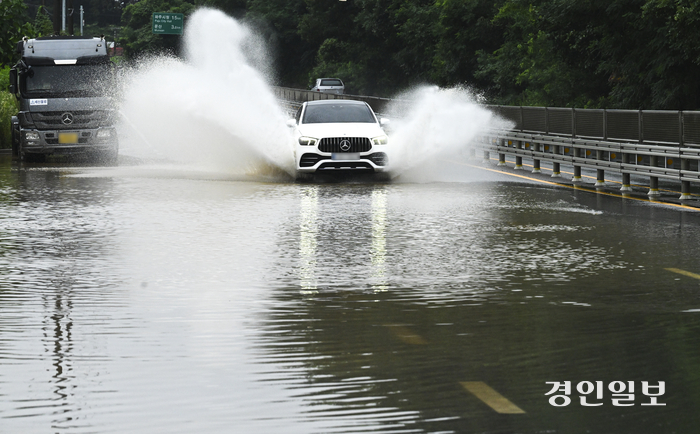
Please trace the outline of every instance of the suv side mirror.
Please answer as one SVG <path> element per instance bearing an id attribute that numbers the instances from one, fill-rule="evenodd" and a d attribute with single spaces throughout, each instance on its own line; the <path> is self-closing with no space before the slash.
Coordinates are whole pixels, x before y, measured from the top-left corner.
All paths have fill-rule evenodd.
<path id="1" fill-rule="evenodd" d="M 17 91 L 17 71 L 15 68 L 11 68 L 9 72 L 9 92 L 14 95 L 16 95 Z"/>

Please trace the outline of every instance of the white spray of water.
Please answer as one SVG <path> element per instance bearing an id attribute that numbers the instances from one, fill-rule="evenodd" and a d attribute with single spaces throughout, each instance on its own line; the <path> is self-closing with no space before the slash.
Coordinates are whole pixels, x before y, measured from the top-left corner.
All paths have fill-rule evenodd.
<path id="1" fill-rule="evenodd" d="M 287 117 L 276 100 L 262 72 L 252 65 L 264 64 L 265 51 L 249 29 L 219 11 L 201 8 L 189 18 L 185 31 L 186 61 L 170 57 L 158 57 L 142 62 L 129 74 L 121 110 L 124 121 L 122 128 L 127 139 L 122 144 L 120 153 L 144 159 L 165 160 L 182 164 L 192 168 L 225 172 L 231 175 L 264 175 L 277 171 L 294 174 L 293 139 L 285 122 Z"/>
<path id="2" fill-rule="evenodd" d="M 387 114 L 391 117 L 392 167 L 394 176 L 405 182 L 424 182 L 448 180 L 445 172 L 446 162 L 465 158 L 474 139 L 479 135 L 484 134 L 491 128 L 510 128 L 507 123 L 477 103 L 477 97 L 467 89 L 461 88 L 442 89 L 435 86 L 422 86 L 401 95 L 390 105 Z M 449 180 L 459 180 L 450 175 Z"/>
<path id="3" fill-rule="evenodd" d="M 121 153 L 145 160 L 157 160 L 178 163 L 180 169 L 210 172 L 214 171 L 229 177 L 246 176 L 266 176 L 282 172 L 293 176 L 295 171 L 293 137 L 285 122 L 287 117 L 271 90 L 265 77 L 269 70 L 265 48 L 256 35 L 246 27 L 219 11 L 204 8 L 195 12 L 189 19 L 185 31 L 185 61 L 172 57 L 158 57 L 142 62 L 129 73 L 121 111 L 124 119 Z M 407 182 L 425 182 L 445 180 L 445 161 L 464 157 L 473 138 L 491 128 L 506 125 L 479 105 L 471 92 L 463 88 L 442 89 L 425 85 L 401 95 L 391 104 L 387 113 L 392 119 L 390 135 L 393 151 L 391 158 L 394 177 Z"/>

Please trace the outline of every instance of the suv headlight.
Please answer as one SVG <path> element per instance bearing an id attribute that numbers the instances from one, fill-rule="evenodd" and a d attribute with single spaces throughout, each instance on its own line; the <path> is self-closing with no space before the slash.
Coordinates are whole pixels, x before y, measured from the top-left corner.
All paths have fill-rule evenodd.
<path id="1" fill-rule="evenodd" d="M 26 132 L 25 133 L 25 139 L 28 140 L 38 140 L 40 139 L 39 134 L 40 133 L 32 131 L 28 131 Z"/>
<path id="2" fill-rule="evenodd" d="M 318 139 L 310 137 L 303 136 L 298 139 L 298 143 L 303 146 L 314 146 L 318 143 Z"/>
<path id="3" fill-rule="evenodd" d="M 378 137 L 372 138 L 372 141 L 373 145 L 384 145 L 388 144 L 388 137 L 385 135 L 383 135 Z"/>

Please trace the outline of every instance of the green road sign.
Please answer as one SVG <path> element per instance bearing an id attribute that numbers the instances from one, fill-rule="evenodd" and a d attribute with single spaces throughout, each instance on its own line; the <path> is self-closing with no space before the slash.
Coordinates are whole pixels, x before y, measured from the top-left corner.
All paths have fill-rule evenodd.
<path id="1" fill-rule="evenodd" d="M 183 35 L 183 26 L 184 18 L 182 13 L 157 12 L 152 14 L 152 34 L 166 34 Z"/>

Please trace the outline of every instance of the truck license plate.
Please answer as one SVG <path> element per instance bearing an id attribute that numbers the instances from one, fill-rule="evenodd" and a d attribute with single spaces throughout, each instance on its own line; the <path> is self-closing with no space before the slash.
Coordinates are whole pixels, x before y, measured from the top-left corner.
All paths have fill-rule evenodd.
<path id="1" fill-rule="evenodd" d="M 78 135 L 77 131 L 72 133 L 59 133 L 58 136 L 58 140 L 59 144 L 77 144 L 78 142 Z"/>
<path id="2" fill-rule="evenodd" d="M 359 160 L 360 158 L 360 153 L 333 153 L 331 156 L 332 160 Z"/>

